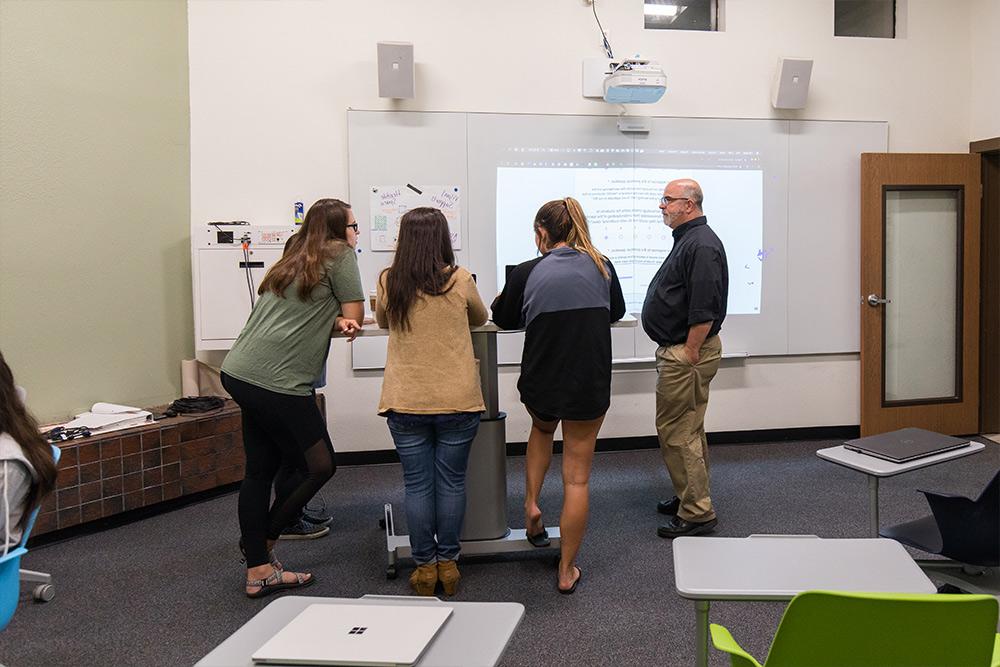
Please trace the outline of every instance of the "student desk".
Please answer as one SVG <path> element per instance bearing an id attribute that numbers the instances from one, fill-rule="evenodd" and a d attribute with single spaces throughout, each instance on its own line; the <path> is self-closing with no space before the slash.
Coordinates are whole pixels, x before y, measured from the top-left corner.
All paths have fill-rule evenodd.
<path id="1" fill-rule="evenodd" d="M 898 542 L 884 539 L 823 539 L 809 535 L 752 535 L 747 538 L 681 537 L 672 541 L 676 588 L 680 596 L 695 601 L 696 617 L 697 667 L 706 667 L 708 663 L 709 609 L 711 600 L 787 600 L 806 590 L 926 593 L 936 593 L 936 588 Z"/>
<path id="2" fill-rule="evenodd" d="M 408 596 L 366 596 L 357 599 L 291 596 L 281 597 L 270 603 L 227 639 L 197 663 L 195 667 L 253 667 L 252 654 L 305 608 L 313 604 L 430 605 L 445 604 L 453 609 L 452 614 L 415 664 L 419 667 L 493 667 L 498 663 L 524 614 L 524 606 L 518 603 L 494 602 L 443 602 L 435 598 L 416 598 Z"/>
<path id="3" fill-rule="evenodd" d="M 873 537 L 879 537 L 879 507 L 878 502 L 879 478 L 888 477 L 977 453 L 986 448 L 984 444 L 971 441 L 967 446 L 902 463 L 896 463 L 850 450 L 843 445 L 819 450 L 815 453 L 821 458 L 868 475 L 869 497 L 869 534 Z"/>
<path id="4" fill-rule="evenodd" d="M 525 529 L 510 529 L 506 509 L 507 494 L 506 477 L 506 439 L 505 426 L 506 414 L 501 411 L 499 405 L 497 334 L 512 330 L 502 330 L 490 321 L 481 326 L 471 327 L 474 354 L 479 363 L 481 387 L 486 409 L 482 416 L 480 427 L 471 449 L 466 476 L 467 500 L 465 519 L 461 539 L 462 555 L 487 555 L 503 553 L 531 551 L 536 548 L 527 540 Z M 396 578 L 398 559 L 411 557 L 411 551 L 408 536 L 396 534 L 392 504 L 385 503 L 379 526 L 385 530 L 388 562 L 386 572 L 388 579 Z M 638 323 L 634 316 L 627 315 L 621 320 L 611 324 L 612 328 L 635 328 Z M 557 549 L 561 545 L 558 527 L 549 526 L 550 548 Z M 388 329 L 363 328 L 358 336 L 388 336 Z"/>

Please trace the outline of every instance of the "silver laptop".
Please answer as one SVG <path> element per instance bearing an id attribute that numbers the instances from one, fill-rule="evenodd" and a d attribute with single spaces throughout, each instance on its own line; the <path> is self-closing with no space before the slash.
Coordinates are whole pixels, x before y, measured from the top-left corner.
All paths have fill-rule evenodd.
<path id="1" fill-rule="evenodd" d="M 844 448 L 896 463 L 902 463 L 930 456 L 970 445 L 969 441 L 917 428 L 905 428 L 899 430 L 844 442 Z"/>
<path id="2" fill-rule="evenodd" d="M 312 604 L 306 608 L 253 654 L 252 659 L 254 663 L 298 665 L 334 665 L 397 666 L 414 664 L 452 613 L 452 607 L 432 605 Z"/>

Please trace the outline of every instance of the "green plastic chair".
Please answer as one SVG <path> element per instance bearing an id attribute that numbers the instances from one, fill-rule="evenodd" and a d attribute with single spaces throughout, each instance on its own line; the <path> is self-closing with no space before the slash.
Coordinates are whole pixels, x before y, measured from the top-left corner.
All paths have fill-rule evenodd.
<path id="1" fill-rule="evenodd" d="M 856 593 L 809 591 L 797 595 L 787 606 L 771 647 L 764 667 L 1000 667 L 1000 637 L 997 633 L 998 601 L 993 596 L 971 595 Z M 763 667 L 760 663 L 740 647 L 725 627 L 713 623 L 710 627 L 713 644 L 717 649 L 730 654 L 732 667 Z"/>

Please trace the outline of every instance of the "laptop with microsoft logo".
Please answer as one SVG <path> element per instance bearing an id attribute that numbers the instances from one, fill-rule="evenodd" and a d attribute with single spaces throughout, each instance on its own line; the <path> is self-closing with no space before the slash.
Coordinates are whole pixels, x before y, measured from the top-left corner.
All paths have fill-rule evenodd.
<path id="1" fill-rule="evenodd" d="M 311 604 L 251 655 L 253 662 L 259 664 L 304 665 L 356 665 L 393 667 L 414 664 L 450 616 L 452 608 L 448 606 L 351 604 Z"/>
<path id="2" fill-rule="evenodd" d="M 918 428 L 905 428 L 896 431 L 845 441 L 843 446 L 849 450 L 897 463 L 903 463 L 971 445 L 968 440 L 948 436 Z"/>

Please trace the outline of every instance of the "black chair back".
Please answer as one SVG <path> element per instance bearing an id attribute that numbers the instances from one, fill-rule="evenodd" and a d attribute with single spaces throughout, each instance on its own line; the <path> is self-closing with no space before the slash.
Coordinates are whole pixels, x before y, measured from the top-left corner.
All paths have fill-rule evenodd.
<path id="1" fill-rule="evenodd" d="M 940 554 L 958 562 L 986 567 L 1000 567 L 1000 471 L 998 471 L 977 499 L 972 500 L 959 496 L 924 491 L 942 538 Z"/>

